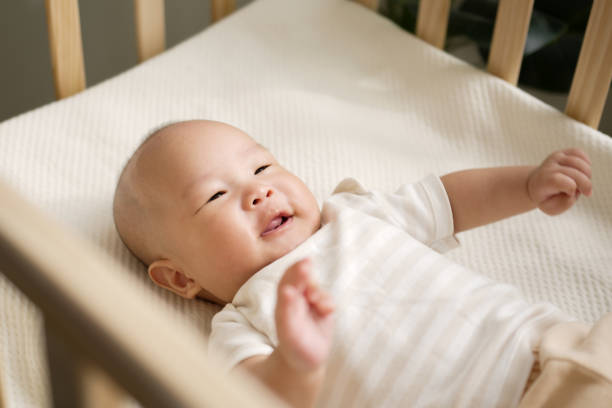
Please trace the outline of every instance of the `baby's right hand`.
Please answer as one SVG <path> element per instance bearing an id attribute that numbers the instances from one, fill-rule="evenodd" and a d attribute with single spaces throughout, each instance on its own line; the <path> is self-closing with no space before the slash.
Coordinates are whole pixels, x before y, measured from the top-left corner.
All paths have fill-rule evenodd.
<path id="1" fill-rule="evenodd" d="M 330 295 L 314 283 L 310 275 L 312 266 L 309 259 L 304 259 L 294 264 L 288 268 L 279 284 L 275 316 L 279 346 L 279 350 L 287 363 L 294 369 L 302 371 L 309 371 L 319 368 L 327 361 L 333 339 L 333 314 L 334 306 Z"/>
<path id="2" fill-rule="evenodd" d="M 589 157 L 581 149 L 571 148 L 551 153 L 529 176 L 527 182 L 527 189 L 529 197 L 536 206 L 545 213 L 551 215 L 559 214 L 571 208 L 581 193 L 589 197 L 592 193 L 591 170 L 591 163 Z"/>

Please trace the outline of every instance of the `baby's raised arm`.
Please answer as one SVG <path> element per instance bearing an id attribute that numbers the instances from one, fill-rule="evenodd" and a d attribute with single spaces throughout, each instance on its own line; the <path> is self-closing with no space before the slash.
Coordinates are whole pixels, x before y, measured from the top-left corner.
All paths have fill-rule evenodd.
<path id="1" fill-rule="evenodd" d="M 313 406 L 324 376 L 327 361 L 333 338 L 333 304 L 330 296 L 313 282 L 310 275 L 311 263 L 306 259 L 293 264 L 285 273 L 278 286 L 278 297 L 275 314 L 275 319 L 279 344 L 270 356 L 256 356 L 243 361 L 240 366 L 247 369 L 278 395 L 292 406 L 299 407 L 309 407 Z"/>
<path id="2" fill-rule="evenodd" d="M 441 179 L 448 194 L 453 214 L 455 233 L 463 231 L 537 208 L 550 215 L 560 214 L 572 206 L 581 193 L 589 197 L 592 191 L 591 176 L 591 164 L 587 155 L 581 150 L 573 148 L 555 152 L 550 155 L 538 166 L 523 166 L 474 169 L 456 172 L 445 175 Z"/>

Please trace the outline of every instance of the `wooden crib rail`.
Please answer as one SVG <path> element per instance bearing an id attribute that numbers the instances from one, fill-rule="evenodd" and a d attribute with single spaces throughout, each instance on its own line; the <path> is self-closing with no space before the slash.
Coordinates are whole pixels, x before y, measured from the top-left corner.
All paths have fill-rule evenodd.
<path id="1" fill-rule="evenodd" d="M 236 9 L 236 5 L 235 0 L 211 0 L 211 11 L 212 21 L 215 22 L 225 17 L 230 14 Z"/>
<path id="2" fill-rule="evenodd" d="M 518 81 L 523 54 L 533 7 L 534 0 L 500 0 L 497 13 L 487 68 L 489 72 L 501 78 L 514 85 L 516 85 Z"/>
<path id="3" fill-rule="evenodd" d="M 47 24 L 50 47 L 50 51 L 55 88 L 56 98 L 60 99 L 82 91 L 85 87 L 85 75 L 79 11 L 77 0 L 45 0 L 47 15 Z"/>
<path id="4" fill-rule="evenodd" d="M 612 79 L 612 0 L 595 0 L 592 8 L 579 57 L 578 63 L 571 87 L 565 112 L 568 115 L 594 128 L 598 127 Z"/>
<path id="5" fill-rule="evenodd" d="M 135 281 L 129 279 L 129 273 L 90 243 L 72 234 L 36 209 L 0 181 L 0 270 L 44 312 L 46 325 L 51 325 L 61 336 L 62 342 L 68 342 L 72 351 L 94 362 L 147 407 L 227 407 L 231 406 L 278 407 L 283 406 L 265 390 L 251 379 L 239 373 L 223 376 L 215 363 L 207 355 L 205 342 L 198 331 L 180 322 L 157 302 L 143 296 Z M 94 378 L 90 367 L 82 372 L 89 378 Z M 86 387 L 94 392 L 96 387 Z M 96 402 L 95 398 L 84 399 Z"/>
<path id="6" fill-rule="evenodd" d="M 595 0 L 566 108 L 566 114 L 594 128 L 598 127 L 612 76 L 612 33 L 608 22 L 612 20 L 612 3 L 608 0 Z M 78 0 L 46 0 L 49 37 L 56 96 L 59 100 L 85 89 L 85 75 L 78 5 Z M 534 0 L 500 0 L 496 20 L 487 70 L 514 85 L 517 83 Z M 164 0 L 134 0 L 135 20 L 138 56 L 141 62 L 163 51 L 165 46 Z M 416 32 L 419 37 L 438 48 L 444 48 L 451 0 L 420 0 Z M 235 9 L 235 0 L 210 0 L 213 22 L 223 18 Z M 355 0 L 368 8 L 376 10 L 380 0 Z"/>
<path id="7" fill-rule="evenodd" d="M 594 128 L 598 127 L 612 79 L 612 24 L 612 2 L 608 0 L 594 0 L 569 95 L 565 111 L 567 115 Z M 497 15 L 487 70 L 514 85 L 518 82 L 523 53 L 534 1 L 530 0 L 500 0 Z"/>
<path id="8" fill-rule="evenodd" d="M 166 47 L 165 42 L 165 21 L 164 0 L 134 0 L 134 11 L 136 34 L 138 58 L 140 63 L 164 51 Z"/>
<path id="9" fill-rule="evenodd" d="M 598 127 L 609 90 L 612 76 L 612 27 L 609 23 L 612 19 L 612 0 L 594 0 L 577 67 L 564 113 L 594 128 Z M 516 86 L 518 81 L 534 0 L 500 0 L 497 13 L 489 58 L 487 64 L 487 71 Z M 436 48 L 444 49 L 451 0 L 420 0 L 417 18 L 416 35 Z M 358 0 L 358 2 L 374 10 L 378 8 L 379 0 Z"/>
<path id="10" fill-rule="evenodd" d="M 450 0 L 420 0 L 417 17 L 416 32 L 417 36 L 432 45 L 443 50 L 445 44 L 450 8 Z"/>
<path id="11" fill-rule="evenodd" d="M 47 24 L 56 98 L 61 99 L 72 95 L 85 89 L 86 84 L 78 0 L 44 0 L 47 14 Z M 164 0 L 134 0 L 134 15 L 138 57 L 140 62 L 152 57 L 165 50 L 165 23 Z M 235 0 L 211 0 L 211 15 L 214 23 L 235 10 Z"/>

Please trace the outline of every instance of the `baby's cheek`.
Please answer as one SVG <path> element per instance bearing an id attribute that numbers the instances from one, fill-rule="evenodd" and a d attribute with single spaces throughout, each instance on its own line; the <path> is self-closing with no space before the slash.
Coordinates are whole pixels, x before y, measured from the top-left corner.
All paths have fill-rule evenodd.
<path id="1" fill-rule="evenodd" d="M 319 229 L 321 221 L 321 213 L 318 204 L 312 195 L 306 202 L 305 210 L 307 223 L 308 223 L 311 229 L 311 233 L 313 233 Z"/>
<path id="2" fill-rule="evenodd" d="M 207 229 L 206 236 L 206 240 L 208 243 L 208 247 L 213 249 L 218 252 L 224 252 L 231 249 L 240 243 L 240 235 L 233 226 L 221 220 L 213 223 Z"/>

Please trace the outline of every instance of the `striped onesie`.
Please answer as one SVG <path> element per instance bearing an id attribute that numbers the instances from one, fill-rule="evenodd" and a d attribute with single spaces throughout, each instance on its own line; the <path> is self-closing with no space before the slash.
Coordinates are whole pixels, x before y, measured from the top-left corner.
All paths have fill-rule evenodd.
<path id="1" fill-rule="evenodd" d="M 312 258 L 313 273 L 321 286 L 330 292 L 336 305 L 334 342 L 328 363 L 327 374 L 319 397 L 318 406 L 341 407 L 509 407 L 518 405 L 534 360 L 533 351 L 544 331 L 554 324 L 570 319 L 555 307 L 545 303 L 533 304 L 526 301 L 515 287 L 493 281 L 450 261 L 440 253 L 456 246 L 451 208 L 441 180 L 435 176 L 429 176 L 417 183 L 404 185 L 393 194 L 366 190 L 353 179 L 343 180 L 322 207 L 322 227 L 293 251 L 258 271 L 239 289 L 232 302 L 214 317 L 209 346 L 212 352 L 223 353 L 228 369 L 249 357 L 270 354 L 277 343 L 274 316 L 277 284 L 287 268 L 304 257 Z"/>

